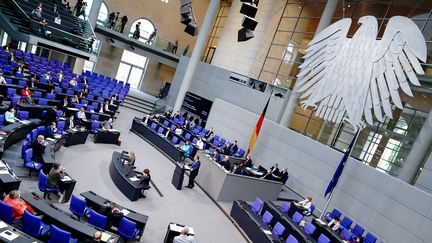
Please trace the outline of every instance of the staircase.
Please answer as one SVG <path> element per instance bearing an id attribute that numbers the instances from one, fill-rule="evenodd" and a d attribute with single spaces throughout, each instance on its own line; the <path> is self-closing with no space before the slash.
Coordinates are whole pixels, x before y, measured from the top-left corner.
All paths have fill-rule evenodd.
<path id="1" fill-rule="evenodd" d="M 133 110 L 143 113 L 143 115 L 151 114 L 153 109 L 154 109 L 156 100 L 150 100 L 144 97 L 139 97 L 141 96 L 132 93 L 127 95 L 123 103 L 123 107 L 126 107 Z"/>
<path id="2" fill-rule="evenodd" d="M 31 29 L 29 27 L 30 23 L 23 20 L 22 15 L 22 14 L 16 11 L 12 5 L 8 2 L 4 1 L 0 1 L 0 7 L 1 11 L 9 17 L 11 23 L 15 25 L 19 31 L 25 34 L 29 34 L 31 33 Z"/>

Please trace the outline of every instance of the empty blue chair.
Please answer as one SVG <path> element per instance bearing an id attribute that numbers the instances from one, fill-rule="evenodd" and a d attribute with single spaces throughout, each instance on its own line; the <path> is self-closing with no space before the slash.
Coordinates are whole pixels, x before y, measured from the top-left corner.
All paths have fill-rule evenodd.
<path id="1" fill-rule="evenodd" d="M 13 207 L 7 204 L 0 200 L 0 219 L 8 224 L 12 224 L 14 220 L 13 217 Z"/>
<path id="2" fill-rule="evenodd" d="M 21 99 L 20 96 L 11 96 L 13 97 L 9 97 L 11 101 L 11 104 L 14 106 L 18 105 L 17 104 L 20 100 Z"/>
<path id="3" fill-rule="evenodd" d="M 179 137 L 173 136 L 172 138 L 172 142 L 175 144 L 177 144 L 179 139 L 177 138 Z"/>
<path id="4" fill-rule="evenodd" d="M 157 127 L 157 124 L 153 122 L 152 121 L 151 128 L 152 129 L 156 131 Z"/>
<path id="5" fill-rule="evenodd" d="M 286 243 L 298 243 L 298 241 L 295 237 L 290 234 L 287 238 L 285 242 Z"/>
<path id="6" fill-rule="evenodd" d="M 57 127 L 57 131 L 58 133 L 63 135 L 68 133 L 66 132 L 65 131 L 65 121 L 58 121 L 56 127 Z"/>
<path id="7" fill-rule="evenodd" d="M 97 129 L 99 129 L 100 125 L 101 124 L 97 121 L 92 121 L 91 124 L 91 132 L 93 133 L 97 133 Z"/>
<path id="8" fill-rule="evenodd" d="M 210 152 L 208 153 L 214 153 L 215 150 L 211 147 L 210 147 L 208 151 Z"/>
<path id="9" fill-rule="evenodd" d="M 267 225 L 269 225 L 271 222 L 273 218 L 273 216 L 270 212 L 266 211 L 265 212 L 262 217 L 262 221 Z"/>
<path id="10" fill-rule="evenodd" d="M 295 223 L 298 224 L 300 223 L 303 218 L 303 215 L 297 212 L 295 212 L 292 218 Z"/>
<path id="11" fill-rule="evenodd" d="M 164 130 L 162 127 L 159 127 L 158 131 L 157 132 L 161 134 L 163 134 Z"/>
<path id="12" fill-rule="evenodd" d="M 25 155 L 25 151 L 29 148 L 30 143 L 27 141 L 26 141 L 22 144 L 21 157 L 23 159 Z"/>
<path id="13" fill-rule="evenodd" d="M 39 173 L 38 187 L 40 191 L 44 193 L 43 198 L 45 199 L 47 195 L 49 199 L 50 198 L 49 195 L 51 193 L 58 193 L 59 191 L 59 189 L 55 188 L 48 188 L 47 185 L 47 176 L 42 172 L 44 171 L 40 170 Z"/>
<path id="14" fill-rule="evenodd" d="M 89 102 L 86 100 L 82 99 L 80 103 L 84 105 L 88 105 Z"/>
<path id="15" fill-rule="evenodd" d="M 12 79 L 8 78 L 5 78 L 6 83 L 8 84 L 12 84 Z"/>
<path id="16" fill-rule="evenodd" d="M 213 140 L 212 144 L 216 146 L 218 145 L 218 141 L 217 140 Z"/>
<path id="17" fill-rule="evenodd" d="M 173 131 L 175 131 L 176 127 L 175 125 L 171 125 L 170 129 Z"/>
<path id="18" fill-rule="evenodd" d="M 214 140 L 219 141 L 220 137 L 219 135 L 215 135 L 214 138 Z"/>
<path id="19" fill-rule="evenodd" d="M 54 100 L 55 98 L 55 94 L 47 93 L 46 96 L 46 98 L 50 100 Z"/>
<path id="20" fill-rule="evenodd" d="M 46 134 L 46 128 L 43 126 L 39 126 L 38 125 L 37 130 L 38 135 L 42 135 L 45 136 Z"/>
<path id="21" fill-rule="evenodd" d="M 191 134 L 187 133 L 186 132 L 185 139 L 190 140 L 191 136 Z"/>
<path id="22" fill-rule="evenodd" d="M 38 104 L 41 105 L 48 105 L 48 100 L 46 99 L 38 99 Z"/>
<path id="23" fill-rule="evenodd" d="M 95 114 L 92 114 L 91 116 L 91 120 L 99 120 L 99 115 Z"/>
<path id="24" fill-rule="evenodd" d="M 56 111 L 57 117 L 61 118 L 59 117 L 63 117 L 63 111 L 59 110 Z"/>
<path id="25" fill-rule="evenodd" d="M 264 204 L 264 203 L 260 198 L 256 198 L 256 199 L 253 204 L 251 208 L 252 211 L 257 215 L 258 215 L 262 208 Z"/>
<path id="26" fill-rule="evenodd" d="M 347 216 L 345 216 L 342 220 L 340 224 L 341 229 L 349 229 L 351 226 L 353 221 Z"/>
<path id="27" fill-rule="evenodd" d="M 69 209 L 73 214 L 79 217 L 81 217 L 87 214 L 88 208 L 86 205 L 86 201 L 72 194 L 71 200 L 70 204 Z"/>
<path id="28" fill-rule="evenodd" d="M 72 90 L 66 90 L 66 94 L 71 95 L 75 94 L 74 93 L 74 91 Z"/>
<path id="29" fill-rule="evenodd" d="M 196 144 L 198 140 L 195 136 L 192 141 L 193 144 Z"/>
<path id="30" fill-rule="evenodd" d="M 347 241 L 351 240 L 354 235 L 349 231 L 346 229 L 342 229 L 341 235 L 343 239 Z"/>
<path id="31" fill-rule="evenodd" d="M 321 234 L 318 239 L 317 242 L 318 243 L 330 243 L 330 239 L 326 236 L 323 234 Z"/>
<path id="32" fill-rule="evenodd" d="M 201 132 L 197 135 L 200 137 L 204 137 L 205 135 L 205 133 L 203 132 Z"/>
<path id="33" fill-rule="evenodd" d="M 285 231 L 285 227 L 279 222 L 277 222 L 273 228 L 272 233 L 273 235 L 279 239 L 280 239 L 280 238 L 284 232 Z"/>
<path id="34" fill-rule="evenodd" d="M 35 91 L 34 93 L 34 97 L 37 98 L 42 98 L 42 92 L 38 91 Z"/>
<path id="35" fill-rule="evenodd" d="M 23 220 L 23 224 L 21 228 L 22 231 L 32 236 L 37 238 L 49 232 L 50 227 L 45 224 L 42 222 L 41 218 L 38 217 L 30 213 L 26 210 L 24 211 Z"/>
<path id="36" fill-rule="evenodd" d="M 22 80 L 18 80 L 18 86 L 22 86 L 22 87 L 27 85 L 27 82 Z M 22 77 L 23 74 L 17 73 L 18 76 L 20 74 Z"/>
<path id="37" fill-rule="evenodd" d="M 76 109 L 80 109 L 84 106 L 81 104 L 74 104 L 74 106 Z"/>
<path id="38" fill-rule="evenodd" d="M 0 115 L 0 128 L 4 127 L 4 118 L 5 120 L 4 116 L 5 115 Z"/>
<path id="39" fill-rule="evenodd" d="M 313 234 L 315 232 L 316 228 L 312 223 L 308 222 L 304 227 L 304 230 L 307 236 L 308 234 L 309 236 Z"/>
<path id="40" fill-rule="evenodd" d="M 88 222 L 93 225 L 103 230 L 105 228 L 107 221 L 107 217 L 98 213 L 93 210 L 90 210 L 90 214 Z"/>
<path id="41" fill-rule="evenodd" d="M 54 89 L 54 93 L 58 94 L 56 93 L 62 93 L 62 89 L 59 87 L 55 87 Z"/>
<path id="42" fill-rule="evenodd" d="M 49 237 L 48 243 L 61 243 L 59 242 L 65 243 L 72 242 L 76 242 L 76 240 L 72 238 L 70 233 L 59 228 L 54 225 L 51 225 L 50 234 L 50 239 Z"/>
<path id="43" fill-rule="evenodd" d="M 18 114 L 18 119 L 23 120 L 28 120 L 29 116 L 29 112 L 27 111 L 19 111 Z"/>
<path id="44" fill-rule="evenodd" d="M 342 215 L 342 213 L 338 210 L 335 208 L 330 214 L 326 214 L 325 217 L 326 221 L 330 222 L 333 218 L 338 217 L 339 219 Z"/>
<path id="45" fill-rule="evenodd" d="M 12 88 L 8 88 L 7 91 L 7 95 L 8 97 L 12 97 L 12 96 L 16 95 L 16 89 Z"/>
<path id="46" fill-rule="evenodd" d="M 167 127 L 169 126 L 169 122 L 165 120 L 163 123 L 164 126 Z"/>
<path id="47" fill-rule="evenodd" d="M 287 214 L 290 208 L 291 204 L 286 202 L 283 202 L 280 206 L 279 208 L 281 212 L 284 212 L 282 213 Z"/>
<path id="48" fill-rule="evenodd" d="M 364 231 L 364 227 L 363 229 L 360 225 L 356 224 L 352 231 L 352 232 L 354 235 L 359 237 L 363 235 Z"/>
<path id="49" fill-rule="evenodd" d="M 238 149 L 240 150 L 236 153 L 235 157 L 242 158 L 243 158 L 245 154 L 245 150 L 242 149 Z"/>
<path id="50" fill-rule="evenodd" d="M 119 226 L 117 232 L 122 236 L 128 239 L 131 239 L 136 238 L 139 233 L 139 230 L 136 229 L 136 224 L 132 221 L 129 220 L 124 217 L 122 217 L 120 221 Z"/>
<path id="51" fill-rule="evenodd" d="M 365 237 L 364 239 L 364 243 L 374 243 L 378 240 L 377 239 L 372 233 L 368 232 Z"/>
<path id="52" fill-rule="evenodd" d="M 31 173 L 33 170 L 38 171 L 40 171 L 42 167 L 42 164 L 34 161 L 32 161 L 33 150 L 30 148 L 25 151 L 23 161 L 24 159 L 23 165 L 24 167 L 29 169 L 29 177 L 31 177 Z"/>

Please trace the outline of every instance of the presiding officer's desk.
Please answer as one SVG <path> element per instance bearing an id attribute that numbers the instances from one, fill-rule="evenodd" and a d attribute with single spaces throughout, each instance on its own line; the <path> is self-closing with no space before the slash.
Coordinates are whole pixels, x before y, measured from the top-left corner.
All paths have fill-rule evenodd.
<path id="1" fill-rule="evenodd" d="M 116 207 L 120 209 L 119 210 L 123 212 L 124 217 L 136 223 L 136 227 L 140 230 L 140 237 L 142 236 L 149 217 L 145 215 L 139 213 L 127 208 L 121 206 L 115 203 L 114 203 L 107 199 L 102 197 L 91 191 L 88 191 L 80 194 L 83 198 L 84 196 L 87 206 L 99 212 L 103 207 L 104 209 L 106 202 L 110 202 L 112 207 Z"/>
<path id="2" fill-rule="evenodd" d="M 25 121 L 21 122 L 17 122 L 6 126 L 0 129 L 0 131 L 1 131 L 7 134 L 3 135 L 0 135 L 0 159 L 3 154 L 4 151 L 12 145 L 24 139 L 31 131 L 33 129 L 40 125 L 42 121 L 38 119 L 32 119 Z"/>
<path id="3" fill-rule="evenodd" d="M 273 235 L 270 228 L 264 223 L 262 221 L 259 217 L 252 212 L 250 205 L 243 201 L 235 200 L 231 210 L 230 215 L 237 223 L 243 230 L 253 242 L 265 243 L 270 242 L 270 243 L 277 242 L 282 242 L 278 238 Z"/>
<path id="4" fill-rule="evenodd" d="M 96 130 L 98 131 L 97 132 L 94 137 L 94 141 L 95 143 L 114 144 L 118 144 L 120 133 L 120 132 L 114 129 L 105 130 L 101 128 L 100 128 Z"/>
<path id="5" fill-rule="evenodd" d="M 140 118 L 134 118 L 132 124 L 131 131 L 145 139 L 152 144 L 168 157 L 172 159 L 173 161 L 177 162 L 181 161 L 182 155 L 182 151 L 177 147 L 168 139 L 160 135 L 142 122 Z"/>
<path id="6" fill-rule="evenodd" d="M 316 228 L 315 232 L 312 235 L 313 238 L 316 239 L 322 234 L 326 235 L 330 240 L 331 243 L 342 243 L 344 242 L 340 235 L 339 236 L 338 232 L 334 231 L 326 224 L 321 224 L 315 217 L 312 221 L 312 223 Z"/>
<path id="7" fill-rule="evenodd" d="M 24 243 L 33 243 L 38 242 L 36 243 L 43 242 L 23 232 L 12 226 L 7 224 L 2 221 L 0 221 L 0 242 Z M 4 237 L 14 237 L 13 241 Z"/>
<path id="8" fill-rule="evenodd" d="M 101 231 L 101 230 L 87 223 L 80 221 L 74 216 L 67 213 L 59 209 L 54 205 L 45 200 L 38 196 L 34 193 L 28 193 L 21 196 L 22 199 L 32 206 L 35 211 L 43 215 L 43 219 L 44 223 L 49 224 L 53 224 L 62 229 L 71 233 L 72 237 L 81 240 L 88 239 L 92 239 L 94 232 L 98 230 Z M 113 239 L 118 240 L 119 236 L 110 232 L 102 232 L 109 234 Z"/>
<path id="9" fill-rule="evenodd" d="M 267 211 L 273 215 L 273 217 L 269 225 L 272 227 L 278 222 L 282 224 L 285 228 L 285 230 L 283 234 L 282 233 L 282 238 L 286 239 L 289 235 L 293 235 L 300 243 L 312 242 L 316 242 L 313 238 L 305 234 L 303 230 L 298 224 L 294 223 L 292 219 L 285 214 L 284 214 L 279 210 L 279 206 L 278 206 L 272 202 L 265 202 L 265 203 L 262 210 L 261 211 L 261 216 Z"/>
<path id="10" fill-rule="evenodd" d="M 114 151 L 112 156 L 112 160 L 109 167 L 109 172 L 112 180 L 117 187 L 129 200 L 134 201 L 138 200 L 141 194 L 142 189 L 146 188 L 146 185 L 140 183 L 135 177 L 137 174 L 134 170 L 135 167 L 129 165 L 125 165 L 121 159 L 121 152 Z"/>
<path id="11" fill-rule="evenodd" d="M 258 197 L 265 201 L 276 200 L 281 190 L 283 185 L 281 182 L 241 175 L 233 174 L 227 171 L 217 163 L 211 159 L 209 155 L 202 152 L 201 150 L 197 152 L 200 158 L 201 164 L 198 175 L 195 180 L 206 193 L 216 201 L 227 201 L 242 200 L 251 201 Z"/>
<path id="12" fill-rule="evenodd" d="M 90 132 L 86 129 L 79 129 L 75 128 L 73 129 L 69 129 L 65 131 L 67 132 L 66 139 L 64 145 L 65 147 L 81 144 L 85 144 L 85 143 Z"/>

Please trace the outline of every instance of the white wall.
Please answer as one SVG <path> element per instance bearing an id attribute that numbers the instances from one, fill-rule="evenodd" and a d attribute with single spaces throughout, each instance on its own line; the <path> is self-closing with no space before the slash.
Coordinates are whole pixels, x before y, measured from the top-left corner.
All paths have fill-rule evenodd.
<path id="1" fill-rule="evenodd" d="M 431 242 L 432 236 L 432 195 L 386 174 L 382 173 L 352 158 L 348 162 L 336 188 L 330 208 L 336 207 L 353 219 L 354 223 L 358 223 L 386 242 L 406 243 L 421 242 Z M 323 194 L 343 154 L 300 134 L 265 119 L 255 150 L 252 155 L 252 161 L 267 167 L 277 161 L 282 168 L 288 167 L 290 175 L 287 185 L 294 190 L 304 196 L 312 196 L 317 207 L 323 209 L 325 202 Z M 228 138 L 237 137 L 241 145 L 247 144 L 251 132 L 259 116 L 222 100 L 216 98 L 208 120 L 208 125 L 214 126 L 216 133 Z"/>
<path id="2" fill-rule="evenodd" d="M 416 181 L 415 186 L 424 190 L 430 193 L 432 193 L 432 153 L 430 153 L 425 163 L 419 176 Z"/>

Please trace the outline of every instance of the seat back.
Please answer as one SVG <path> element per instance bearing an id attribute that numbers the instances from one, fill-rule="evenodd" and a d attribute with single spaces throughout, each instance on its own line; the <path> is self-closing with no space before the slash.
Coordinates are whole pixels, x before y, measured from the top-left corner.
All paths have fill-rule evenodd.
<path id="1" fill-rule="evenodd" d="M 364 232 L 364 227 L 363 229 L 360 225 L 356 224 L 352 231 L 353 234 L 360 237 L 361 236 L 362 236 Z"/>
<path id="2" fill-rule="evenodd" d="M 30 142 L 26 141 L 22 144 L 21 157 L 22 158 L 24 159 L 25 153 L 26 151 L 29 147 L 29 143 Z"/>
<path id="3" fill-rule="evenodd" d="M 290 234 L 287 238 L 285 242 L 286 243 L 298 243 L 298 241 L 295 237 Z"/>
<path id="4" fill-rule="evenodd" d="M 315 232 L 316 228 L 312 223 L 308 222 L 304 227 L 304 230 L 307 236 L 308 234 L 309 236 L 313 234 Z"/>
<path id="5" fill-rule="evenodd" d="M 269 225 L 273 218 L 273 216 L 270 212 L 266 211 L 265 212 L 262 217 L 262 221 L 266 224 Z"/>
<path id="6" fill-rule="evenodd" d="M 18 114 L 18 119 L 23 120 L 28 120 L 29 114 L 29 112 L 27 111 L 19 111 Z"/>
<path id="7" fill-rule="evenodd" d="M 340 225 L 344 227 L 345 228 L 349 229 L 351 226 L 353 221 L 347 216 L 345 216 L 341 222 Z"/>
<path id="8" fill-rule="evenodd" d="M 8 224 L 12 224 L 13 222 L 13 207 L 7 204 L 0 200 L 0 219 Z"/>
<path id="9" fill-rule="evenodd" d="M 179 143 L 178 142 L 178 137 L 174 136 L 172 138 L 172 142 L 175 144 Z"/>
<path id="10" fill-rule="evenodd" d="M 364 239 L 364 243 L 374 243 L 378 240 L 377 239 L 372 233 L 368 232 L 365 237 Z"/>
<path id="11" fill-rule="evenodd" d="M 37 98 L 41 98 L 42 96 L 42 92 L 39 91 L 35 91 L 34 93 L 34 97 Z"/>
<path id="12" fill-rule="evenodd" d="M 213 147 L 210 147 L 209 150 L 210 153 L 214 153 L 215 149 L 214 151 Z"/>
<path id="13" fill-rule="evenodd" d="M 190 140 L 191 136 L 191 134 L 187 133 L 186 132 L 185 139 Z"/>
<path id="14" fill-rule="evenodd" d="M 57 110 L 56 113 L 57 117 L 63 117 L 63 111 L 59 110 Z"/>
<path id="15" fill-rule="evenodd" d="M 280 211 L 284 213 L 285 214 L 287 214 L 290 208 L 291 204 L 287 202 L 283 202 L 280 206 Z"/>
<path id="16" fill-rule="evenodd" d="M 151 129 L 156 130 L 157 128 L 157 124 L 153 122 L 152 121 L 151 128 Z"/>
<path id="17" fill-rule="evenodd" d="M 22 231 L 34 237 L 39 237 L 40 235 L 42 223 L 40 218 L 30 213 L 26 210 L 24 211 L 23 220 L 23 224 L 21 228 Z"/>
<path id="18" fill-rule="evenodd" d="M 43 98 L 39 99 L 38 100 L 38 104 L 41 105 L 47 105 L 48 104 L 48 100 L 46 99 L 41 99 Z"/>
<path id="19" fill-rule="evenodd" d="M 54 100 L 55 98 L 55 94 L 47 93 L 46 96 L 46 98 L 50 100 Z"/>
<path id="20" fill-rule="evenodd" d="M 32 148 L 29 148 L 25 150 L 24 157 L 23 156 L 24 163 L 32 161 L 31 160 L 33 151 Z"/>
<path id="21" fill-rule="evenodd" d="M 169 122 L 165 120 L 163 123 L 164 126 L 168 127 L 169 126 Z"/>
<path id="22" fill-rule="evenodd" d="M 131 239 L 133 238 L 136 231 L 136 224 L 132 221 L 129 220 L 124 217 L 122 217 L 120 221 L 118 229 L 118 233 L 125 237 L 129 239 Z"/>
<path id="23" fill-rule="evenodd" d="M 264 203 L 260 198 L 256 198 L 256 199 L 253 204 L 251 208 L 253 212 L 257 215 L 258 215 L 262 208 L 264 204 Z"/>
<path id="24" fill-rule="evenodd" d="M 43 126 L 38 126 L 37 130 L 38 134 L 38 135 L 42 135 L 45 136 L 46 134 L 46 128 Z"/>
<path id="25" fill-rule="evenodd" d="M 70 204 L 69 209 L 72 213 L 80 217 L 84 215 L 86 210 L 87 209 L 85 200 L 82 199 L 72 194 L 71 200 Z"/>
<path id="26" fill-rule="evenodd" d="M 327 235 L 321 234 L 318 239 L 317 242 L 318 243 L 330 243 L 330 239 L 326 236 Z"/>
<path id="27" fill-rule="evenodd" d="M 353 235 L 350 231 L 346 229 L 342 229 L 341 235 L 343 239 L 347 241 L 352 240 L 350 239 L 354 236 Z"/>
<path id="28" fill-rule="evenodd" d="M 52 226 L 51 224 L 50 237 L 48 241 L 50 243 L 69 242 L 70 242 L 71 238 L 71 234 L 68 232 L 61 229 L 57 227 L 53 224 Z"/>
<path id="29" fill-rule="evenodd" d="M 107 220 L 107 217 L 98 213 L 93 210 L 90 210 L 90 215 L 89 220 L 88 222 L 93 225 L 101 229 L 105 229 L 106 224 Z"/>
<path id="30" fill-rule="evenodd" d="M 58 121 L 56 126 L 57 126 L 58 131 L 63 132 L 65 128 L 65 121 Z"/>
<path id="31" fill-rule="evenodd" d="M 38 130 L 37 129 L 33 129 L 31 132 L 31 137 L 32 141 L 36 140 L 38 135 Z"/>
<path id="32" fill-rule="evenodd" d="M 41 192 L 45 192 L 46 191 L 47 177 L 43 172 L 41 169 L 39 172 L 38 183 L 38 187 Z"/>
<path id="33" fill-rule="evenodd" d="M 0 115 L 0 127 L 3 127 L 4 125 L 4 118 L 5 120 L 4 115 Z"/>
<path id="34" fill-rule="evenodd" d="M 277 222 L 274 227 L 272 231 L 272 233 L 275 237 L 280 238 L 284 232 L 285 231 L 285 227 L 279 222 Z"/>
<path id="35" fill-rule="evenodd" d="M 165 131 L 164 130 L 163 127 L 159 127 L 158 131 L 157 132 L 161 134 Z"/>
<path id="36" fill-rule="evenodd" d="M 92 121 L 91 125 L 91 129 L 94 130 L 99 128 L 99 122 L 97 121 Z"/>
<path id="37" fill-rule="evenodd" d="M 95 114 L 92 114 L 91 116 L 91 120 L 99 120 L 99 115 Z"/>
<path id="38" fill-rule="evenodd" d="M 298 212 L 295 212 L 293 216 L 292 217 L 293 221 L 297 224 L 299 224 L 303 218 L 303 215 Z"/>

